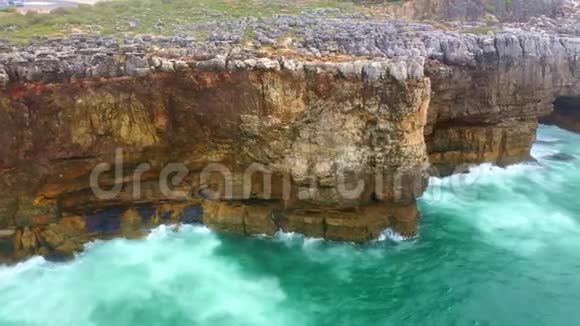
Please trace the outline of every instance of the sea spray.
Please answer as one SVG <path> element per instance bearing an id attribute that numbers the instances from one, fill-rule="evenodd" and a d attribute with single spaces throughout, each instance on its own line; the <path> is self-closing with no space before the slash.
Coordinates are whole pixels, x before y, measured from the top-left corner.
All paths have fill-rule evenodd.
<path id="1" fill-rule="evenodd" d="M 66 264 L 45 263 L 41 258 L 35 258 L 13 267 L 4 267 L 3 272 L 11 271 L 14 275 L 0 280 L 0 324 L 63 325 L 126 325 L 149 324 L 161 325 L 222 324 L 259 325 L 271 322 L 284 325 L 291 321 L 277 306 L 286 298 L 275 277 L 267 276 L 246 275 L 238 264 L 217 254 L 221 243 L 218 237 L 203 227 L 184 226 L 177 231 L 170 226 L 160 226 L 152 231 L 146 239 L 138 240 L 117 239 L 94 244 L 74 261 Z M 30 302 L 39 302 L 43 303 L 34 307 L 34 313 L 30 313 Z M 38 273 L 29 273 L 35 267 Z"/>

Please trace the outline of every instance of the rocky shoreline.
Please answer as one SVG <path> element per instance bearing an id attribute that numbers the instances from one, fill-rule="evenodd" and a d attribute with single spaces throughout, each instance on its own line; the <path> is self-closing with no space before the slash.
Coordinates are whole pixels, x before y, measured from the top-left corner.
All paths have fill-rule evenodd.
<path id="1" fill-rule="evenodd" d="M 119 40 L 112 37 L 77 35 L 62 39 L 38 38 L 32 45 L 21 47 L 6 46 L 0 57 L 0 143 L 0 239 L 3 260 L 21 259 L 36 254 L 59 257 L 82 249 L 83 242 L 109 235 L 139 236 L 142 229 L 164 223 L 203 223 L 214 229 L 243 234 L 272 234 L 280 229 L 333 240 L 362 242 L 374 239 L 387 227 L 409 237 L 416 233 L 420 214 L 414 201 L 426 190 L 428 175 L 448 175 L 463 165 L 487 162 L 504 165 L 528 160 L 539 119 L 550 115 L 555 98 L 580 94 L 579 63 L 580 37 L 549 27 L 549 18 L 540 18 L 482 35 L 465 33 L 407 21 L 374 19 L 363 15 L 339 14 L 331 18 L 308 14 L 215 23 L 207 39 L 143 35 Z M 98 175 L 97 187 L 117 190 L 113 196 L 100 196 L 94 192 L 95 167 L 105 163 L 111 164 Z M 180 176 L 167 190 L 162 182 L 172 173 Z M 571 14 L 558 18 L 570 25 L 576 16 Z M 116 171 L 119 149 L 123 155 L 123 165 Z"/>

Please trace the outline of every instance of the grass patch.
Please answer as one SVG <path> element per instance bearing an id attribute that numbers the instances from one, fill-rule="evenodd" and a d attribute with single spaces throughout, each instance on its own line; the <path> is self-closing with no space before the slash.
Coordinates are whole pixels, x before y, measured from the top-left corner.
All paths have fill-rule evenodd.
<path id="1" fill-rule="evenodd" d="M 478 26 L 469 28 L 463 30 L 462 33 L 466 33 L 483 35 L 487 34 L 490 32 L 495 32 L 497 29 L 495 27 L 491 26 Z"/>
<path id="2" fill-rule="evenodd" d="M 227 19 L 233 19 L 248 16 L 260 17 L 276 14 L 295 14 L 307 10 L 319 8 L 340 8 L 353 12 L 358 12 L 362 7 L 352 2 L 344 0 L 299 0 L 295 1 L 277 0 L 122 0 L 100 2 L 93 6 L 81 5 L 76 8 L 59 8 L 48 14 L 41 14 L 30 12 L 25 15 L 11 11 L 2 13 L 0 21 L 0 35 L 16 43 L 26 43 L 33 35 L 59 36 L 74 32 L 86 32 L 97 30 L 102 34 L 114 34 L 119 33 L 172 35 L 177 27 L 187 24 Z"/>

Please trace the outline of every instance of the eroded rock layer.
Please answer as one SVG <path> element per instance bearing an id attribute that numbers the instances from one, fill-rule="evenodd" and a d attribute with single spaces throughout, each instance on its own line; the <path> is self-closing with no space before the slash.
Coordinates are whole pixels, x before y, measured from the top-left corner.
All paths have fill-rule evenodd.
<path id="1" fill-rule="evenodd" d="M 365 241 L 375 238 L 389 225 L 405 235 L 415 234 L 418 215 L 414 200 L 426 187 L 427 155 L 423 136 L 430 96 L 429 80 L 420 76 L 402 78 L 399 70 L 414 62 L 388 60 L 314 64 L 285 60 L 260 59 L 240 63 L 257 67 L 229 70 L 214 66 L 215 62 L 184 62 L 181 68 L 171 61 L 172 72 L 158 72 L 146 77 L 121 77 L 50 84 L 42 83 L 13 83 L 4 91 L 0 102 L 2 153 L 2 223 L 3 228 L 17 227 L 12 238 L 17 255 L 60 252 L 73 246 L 64 236 L 71 226 L 88 233 L 130 230 L 144 222 L 156 224 L 164 220 L 204 223 L 212 228 L 246 234 L 271 234 L 279 229 L 338 240 Z M 96 177 L 98 188 L 109 192 L 99 195 L 91 186 L 91 172 L 101 163 L 117 164 Z M 130 207 L 146 207 L 146 214 Z M 180 180 L 175 182 L 171 173 L 178 174 Z M 155 67 L 155 58 L 147 58 Z"/>

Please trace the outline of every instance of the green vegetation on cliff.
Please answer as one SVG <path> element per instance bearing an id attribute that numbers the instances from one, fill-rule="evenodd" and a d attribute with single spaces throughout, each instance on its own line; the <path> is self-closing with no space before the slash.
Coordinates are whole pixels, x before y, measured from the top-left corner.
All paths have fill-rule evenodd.
<path id="1" fill-rule="evenodd" d="M 475 27 L 471 27 L 463 30 L 462 32 L 465 33 L 478 34 L 480 35 L 487 34 L 490 32 L 495 32 L 497 29 L 497 27 L 491 26 L 477 26 Z"/>
<path id="2" fill-rule="evenodd" d="M 302 0 L 296 1 L 274 0 L 214 0 L 210 1 L 196 0 L 117 0 L 100 2 L 93 6 L 81 5 L 76 8 L 61 8 L 54 10 L 49 14 L 43 14 L 32 12 L 21 14 L 12 10 L 0 13 L 0 32 L 1 38 L 6 38 L 14 42 L 25 42 L 35 35 L 57 36 L 78 32 L 95 32 L 103 34 L 114 34 L 118 32 L 164 34 L 172 34 L 178 27 L 193 23 L 245 17 L 252 16 L 256 17 L 277 14 L 293 14 L 308 10 L 320 8 L 339 8 L 354 12 L 361 7 L 352 2 L 340 0 Z"/>

